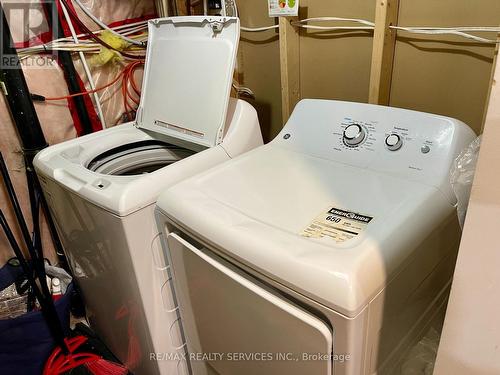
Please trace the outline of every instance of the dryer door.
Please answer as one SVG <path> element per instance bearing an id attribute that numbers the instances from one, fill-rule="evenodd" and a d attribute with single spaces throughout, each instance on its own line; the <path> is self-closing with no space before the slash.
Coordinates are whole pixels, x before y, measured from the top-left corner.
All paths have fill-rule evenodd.
<path id="1" fill-rule="evenodd" d="M 246 375 L 285 374 L 290 375 L 317 374 L 332 374 L 332 363 L 330 356 L 333 350 L 333 335 L 331 329 L 319 319 L 281 296 L 271 289 L 201 246 L 194 246 L 176 234 L 172 233 L 168 237 L 169 255 L 172 267 L 176 294 L 179 302 L 184 333 L 188 344 L 188 354 L 194 374 Z"/>

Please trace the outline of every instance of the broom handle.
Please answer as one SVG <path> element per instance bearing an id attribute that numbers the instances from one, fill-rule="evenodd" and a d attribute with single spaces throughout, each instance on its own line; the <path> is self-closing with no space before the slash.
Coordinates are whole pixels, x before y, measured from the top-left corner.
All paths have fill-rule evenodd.
<path id="1" fill-rule="evenodd" d="M 10 176 L 4 159 L 2 154 L 0 151 L 0 171 L 2 175 L 4 183 L 16 216 L 26 246 L 30 246 L 28 245 L 31 244 L 31 236 L 29 232 L 28 227 L 25 220 Z"/>
<path id="2" fill-rule="evenodd" d="M 0 208 L 0 223 L 11 246 L 15 254 L 18 259 L 23 270 L 42 308 L 42 312 L 56 341 L 66 355 L 69 351 L 65 341 L 65 335 L 58 317 L 58 315 L 52 300 L 47 299 L 40 290 L 37 284 L 29 266 L 7 222 L 3 212 Z"/>
<path id="3" fill-rule="evenodd" d="M 3 156 L 0 151 L 0 171 L 2 176 L 19 225 L 27 248 L 32 259 L 33 265 L 36 271 L 42 291 L 50 299 L 50 292 L 47 285 L 45 274 L 45 266 L 43 256 L 34 248 L 32 239 L 29 233 L 28 227 L 25 220 L 11 179 L 5 162 Z M 37 193 L 29 191 L 32 205 L 37 205 L 36 198 L 31 196 Z M 36 229 L 37 226 L 38 217 L 33 217 L 33 224 Z M 37 207 L 31 207 L 35 210 L 32 212 L 38 212 Z M 37 239 L 37 243 L 40 244 L 40 239 Z"/>

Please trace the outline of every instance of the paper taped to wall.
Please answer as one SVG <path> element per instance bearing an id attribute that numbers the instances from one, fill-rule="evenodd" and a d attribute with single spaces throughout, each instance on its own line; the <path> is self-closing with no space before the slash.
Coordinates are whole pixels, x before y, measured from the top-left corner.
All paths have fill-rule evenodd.
<path id="1" fill-rule="evenodd" d="M 269 10 L 269 17 L 290 16 L 298 16 L 299 0 L 268 0 Z"/>

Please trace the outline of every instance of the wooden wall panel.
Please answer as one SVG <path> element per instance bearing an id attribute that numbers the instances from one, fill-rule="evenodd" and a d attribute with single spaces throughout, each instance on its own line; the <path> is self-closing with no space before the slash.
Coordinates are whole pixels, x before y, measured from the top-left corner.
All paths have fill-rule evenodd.
<path id="1" fill-rule="evenodd" d="M 494 45 L 475 44 L 458 37 L 448 36 L 423 36 L 398 31 L 395 56 L 390 105 L 435 113 L 455 117 L 469 124 L 477 133 L 481 130 L 494 53 Z M 399 24 L 403 26 L 498 26 L 500 22 L 500 0 L 438 0 L 400 0 Z M 447 43 L 437 43 L 438 39 Z M 495 34 L 489 36 L 495 39 Z"/>
<path id="2" fill-rule="evenodd" d="M 373 32 L 348 32 L 344 33 L 315 31 L 302 29 L 300 33 L 300 82 L 302 98 L 320 98 L 367 102 L 368 100 L 370 76 Z M 303 0 L 301 3 L 300 18 L 328 16 L 355 18 L 362 18 L 371 21 L 375 20 L 375 0 Z"/>

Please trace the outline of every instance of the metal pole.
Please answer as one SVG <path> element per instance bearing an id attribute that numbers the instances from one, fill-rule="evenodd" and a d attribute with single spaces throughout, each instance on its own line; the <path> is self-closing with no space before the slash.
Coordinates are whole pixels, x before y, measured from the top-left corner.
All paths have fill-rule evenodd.
<path id="1" fill-rule="evenodd" d="M 57 253 L 64 266 L 66 266 L 61 243 L 57 234 L 56 228 L 48 209 L 48 206 L 43 196 L 33 165 L 33 159 L 38 152 L 48 146 L 31 97 L 13 41 L 10 30 L 3 7 L 0 5 L 1 16 L 0 21 L 1 46 L 0 63 L 0 84 L 4 94 L 22 146 L 26 170 L 28 187 L 32 202 L 34 197 L 38 196 L 46 217 L 52 239 Z M 37 207 L 31 207 L 35 232 L 35 237 L 40 247 L 39 236 L 39 227 L 35 221 L 39 219 Z"/>
<path id="2" fill-rule="evenodd" d="M 0 7 L 1 17 L 1 23 L 0 28 L 2 47 L 1 45 L 0 78 L 2 82 L 2 87 L 13 119 L 14 119 L 23 149 L 27 154 L 35 153 L 48 146 L 46 141 L 30 95 L 18 56 L 12 38 L 9 26 L 2 6 Z"/>

